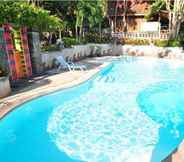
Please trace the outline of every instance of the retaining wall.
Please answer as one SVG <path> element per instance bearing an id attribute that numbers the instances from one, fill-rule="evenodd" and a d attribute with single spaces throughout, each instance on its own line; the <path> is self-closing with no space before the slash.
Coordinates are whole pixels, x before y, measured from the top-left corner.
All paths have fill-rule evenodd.
<path id="1" fill-rule="evenodd" d="M 67 60 L 73 61 L 77 61 L 82 59 L 86 57 L 98 56 L 117 55 L 122 55 L 141 56 L 149 56 L 161 58 L 180 59 L 184 60 L 184 52 L 181 47 L 165 47 L 167 48 L 152 46 L 154 45 L 144 46 L 122 45 L 104 44 L 87 44 L 85 45 L 78 45 L 74 46 L 71 48 L 66 48 L 61 51 L 47 52 L 42 52 L 42 64 L 43 64 L 45 68 L 52 68 L 54 60 L 57 56 L 61 55 Z"/>

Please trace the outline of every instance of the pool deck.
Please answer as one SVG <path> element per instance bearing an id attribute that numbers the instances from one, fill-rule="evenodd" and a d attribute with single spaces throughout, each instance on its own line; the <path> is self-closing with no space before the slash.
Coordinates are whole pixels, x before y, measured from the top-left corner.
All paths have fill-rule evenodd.
<path id="1" fill-rule="evenodd" d="M 85 81 L 89 79 L 93 76 L 98 72 L 109 64 L 107 61 L 110 59 L 115 58 L 111 56 L 112 57 L 108 57 L 92 58 L 86 59 L 80 62 L 87 65 L 87 70 L 83 71 L 71 71 L 63 72 L 56 74 L 52 73 L 52 72 L 48 75 L 37 77 L 31 79 L 35 82 L 34 83 L 26 85 L 26 87 L 17 88 L 14 92 L 12 92 L 11 96 L 1 99 L 0 100 L 0 119 L 1 119 L 7 114 L 13 110 L 19 105 L 34 98 L 48 94 L 55 91 L 60 90 L 74 86 L 84 82 Z M 184 162 L 184 140 L 177 149 L 170 155 L 164 160 L 161 162 Z"/>
<path id="2" fill-rule="evenodd" d="M 34 98 L 48 94 L 55 91 L 60 90 L 74 86 L 79 84 L 89 79 L 102 69 L 108 65 L 109 63 L 105 61 L 112 57 L 101 57 L 99 58 L 91 58 L 80 61 L 80 63 L 84 64 L 87 66 L 87 70 L 83 71 L 69 71 L 58 73 L 54 73 L 57 71 L 50 71 L 48 75 L 32 78 L 32 83 L 33 82 L 35 82 L 30 84 L 28 83 L 25 87 L 21 86 L 21 88 L 17 88 L 15 91 L 14 90 L 10 96 L 2 99 L 0 99 L 0 119 L 4 117 L 6 114 L 14 109 L 19 105 Z M 31 82 L 31 81 L 28 80 L 28 82 Z"/>

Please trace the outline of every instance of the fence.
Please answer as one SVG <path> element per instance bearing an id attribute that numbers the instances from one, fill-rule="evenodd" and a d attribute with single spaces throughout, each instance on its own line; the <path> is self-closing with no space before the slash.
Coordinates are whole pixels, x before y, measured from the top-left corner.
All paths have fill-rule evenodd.
<path id="1" fill-rule="evenodd" d="M 169 36 L 168 32 L 162 32 L 164 33 L 160 32 L 162 33 L 156 32 L 151 33 L 147 32 L 118 32 L 116 33 L 112 33 L 112 37 L 123 38 L 138 39 L 161 39 L 165 40 L 169 38 Z"/>

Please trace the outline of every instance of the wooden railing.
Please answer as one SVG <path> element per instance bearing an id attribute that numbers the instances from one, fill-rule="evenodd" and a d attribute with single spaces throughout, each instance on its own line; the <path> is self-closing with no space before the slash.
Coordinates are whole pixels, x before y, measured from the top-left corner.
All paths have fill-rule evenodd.
<path id="1" fill-rule="evenodd" d="M 112 33 L 112 37 L 123 38 L 138 39 L 161 39 L 165 40 L 163 39 L 168 39 L 169 37 L 169 36 L 168 32 L 160 32 L 162 33 L 156 32 L 151 33 L 149 32 L 118 32 L 116 33 Z"/>

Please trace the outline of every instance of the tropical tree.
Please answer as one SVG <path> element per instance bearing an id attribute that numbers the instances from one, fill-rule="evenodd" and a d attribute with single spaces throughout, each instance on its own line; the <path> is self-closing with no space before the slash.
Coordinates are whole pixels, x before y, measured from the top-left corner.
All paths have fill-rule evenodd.
<path id="1" fill-rule="evenodd" d="M 173 5 L 171 0 L 164 0 L 166 1 L 166 5 L 169 12 L 170 22 L 171 22 L 170 25 L 170 37 L 173 38 L 177 38 L 181 27 L 181 25 L 184 21 L 184 1 L 182 0 L 174 0 L 174 1 Z"/>
<path id="2" fill-rule="evenodd" d="M 155 3 L 153 3 L 148 11 L 148 12 L 145 16 L 146 19 L 148 20 L 152 18 L 153 16 L 157 14 L 162 10 L 166 8 L 166 3 L 165 2 L 167 1 L 163 0 L 156 0 Z"/>
<path id="3" fill-rule="evenodd" d="M 65 29 L 65 31 L 72 31 L 72 36 L 74 32 L 75 34 L 75 22 L 76 20 L 74 10 L 75 12 L 77 2 L 75 1 L 57 1 L 51 0 L 49 1 L 43 1 L 42 3 L 42 7 L 45 9 L 50 11 L 50 14 L 57 15 L 57 17 L 59 17 L 63 22 L 63 26 Z"/>
<path id="4" fill-rule="evenodd" d="M 80 40 L 80 39 L 82 35 L 82 31 L 84 23 L 85 22 L 87 22 L 90 28 L 96 26 L 94 25 L 99 24 L 99 28 L 101 31 L 101 24 L 103 20 L 105 12 L 105 8 L 104 10 L 103 5 L 106 1 L 92 1 L 82 0 L 77 2 L 75 13 L 76 15 L 76 23 L 75 27 L 76 31 L 76 38 Z"/>
<path id="5" fill-rule="evenodd" d="M 37 30 L 41 32 L 44 31 L 57 30 L 61 28 L 63 28 L 63 23 L 61 19 L 54 15 L 50 15 L 50 11 L 44 9 L 40 7 L 37 7 L 33 5 L 31 5 L 25 2 L 13 2 L 7 1 L 9 2 L 1 2 L 0 5 L 0 24 L 9 23 L 13 24 L 13 25 L 18 27 L 21 26 L 26 26 L 33 29 Z"/>
<path id="6" fill-rule="evenodd" d="M 159 12 L 163 9 L 167 10 L 168 12 L 169 18 L 168 16 L 169 22 L 169 29 L 170 39 L 174 39 L 178 37 L 179 32 L 181 28 L 181 25 L 184 21 L 184 1 L 182 0 L 158 0 L 153 3 L 146 17 L 146 18 L 150 19 L 153 15 Z"/>
<path id="7" fill-rule="evenodd" d="M 52 14 L 55 14 L 62 19 L 65 23 L 65 30 L 68 31 L 72 31 L 72 35 L 75 35 L 77 40 L 81 39 L 82 36 L 84 36 L 83 27 L 88 25 L 90 29 L 91 28 L 98 25 L 99 29 L 100 32 L 101 30 L 101 24 L 104 19 L 106 15 L 107 9 L 107 0 L 92 1 L 86 0 L 67 1 L 57 1 L 51 0 L 49 1 L 42 1 L 42 5 L 45 9 L 50 10 Z"/>

